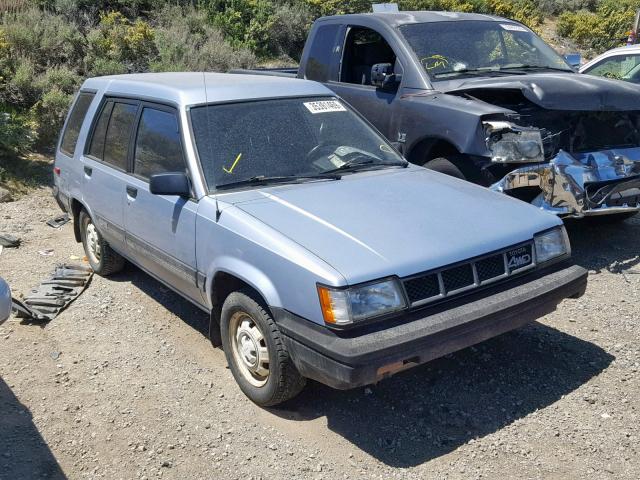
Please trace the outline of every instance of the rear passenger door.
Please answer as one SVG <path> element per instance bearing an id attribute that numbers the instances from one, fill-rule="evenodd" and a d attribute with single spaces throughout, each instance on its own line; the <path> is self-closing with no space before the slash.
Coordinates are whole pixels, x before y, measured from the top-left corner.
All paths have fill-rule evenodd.
<path id="1" fill-rule="evenodd" d="M 184 198 L 177 196 L 151 194 L 149 190 L 149 179 L 152 174 L 167 172 L 188 172 L 186 164 L 178 113 L 175 108 L 153 103 L 143 102 L 136 122 L 132 154 L 131 175 L 127 177 L 124 210 L 127 248 L 133 259 L 144 268 L 201 305 L 202 298 L 196 283 L 195 227 L 197 203 L 193 198 Z"/>
<path id="2" fill-rule="evenodd" d="M 128 177 L 127 170 L 132 134 L 140 102 L 123 99 L 106 98 L 94 123 L 91 136 L 85 147 L 83 171 L 83 198 L 97 227 L 102 235 L 116 251 L 125 252 L 124 210 L 125 190 Z"/>

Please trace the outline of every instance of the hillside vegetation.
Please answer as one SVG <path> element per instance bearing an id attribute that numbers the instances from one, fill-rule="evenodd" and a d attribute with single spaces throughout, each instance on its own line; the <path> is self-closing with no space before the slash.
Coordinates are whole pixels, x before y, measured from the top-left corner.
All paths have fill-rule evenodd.
<path id="1" fill-rule="evenodd" d="M 361 0 L 97 0 L 0 0 L 0 155 L 0 178 L 2 174 L 2 158 L 34 148 L 50 149 L 55 142 L 66 112 L 74 93 L 86 76 L 150 71 L 209 70 L 223 71 L 235 67 L 249 67 L 262 63 L 293 63 L 299 59 L 309 27 L 315 18 L 324 15 L 370 11 L 370 2 Z M 550 16 L 557 17 L 557 34 L 594 54 L 624 43 L 640 0 L 400 0 L 401 10 L 441 10 L 488 13 L 516 19 L 536 29 Z"/>

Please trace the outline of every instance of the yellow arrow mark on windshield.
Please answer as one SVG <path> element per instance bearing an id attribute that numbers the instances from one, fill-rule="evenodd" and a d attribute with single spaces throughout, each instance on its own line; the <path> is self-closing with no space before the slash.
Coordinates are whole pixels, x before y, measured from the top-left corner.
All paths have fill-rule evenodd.
<path id="1" fill-rule="evenodd" d="M 240 153 L 236 158 L 231 167 L 228 170 L 227 168 L 223 166 L 223 169 L 226 173 L 231 174 L 239 161 L 241 159 L 242 153 Z"/>

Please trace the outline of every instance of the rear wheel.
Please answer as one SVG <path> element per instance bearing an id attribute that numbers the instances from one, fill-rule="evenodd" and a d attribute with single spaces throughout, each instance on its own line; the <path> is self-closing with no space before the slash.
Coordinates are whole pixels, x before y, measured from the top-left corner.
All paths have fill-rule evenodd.
<path id="1" fill-rule="evenodd" d="M 91 218 L 85 210 L 81 210 L 79 219 L 81 235 L 85 253 L 92 269 L 100 275 L 107 276 L 121 271 L 124 266 L 125 261 L 123 257 L 116 253 L 103 238 Z"/>
<path id="2" fill-rule="evenodd" d="M 221 332 L 223 347 L 230 369 L 236 381 L 247 397 L 260 406 L 271 406 L 276 405 L 296 396 L 306 384 L 306 379 L 299 374 L 285 346 L 278 328 L 267 309 L 253 292 L 248 290 L 240 290 L 230 294 L 224 302 L 221 314 Z"/>

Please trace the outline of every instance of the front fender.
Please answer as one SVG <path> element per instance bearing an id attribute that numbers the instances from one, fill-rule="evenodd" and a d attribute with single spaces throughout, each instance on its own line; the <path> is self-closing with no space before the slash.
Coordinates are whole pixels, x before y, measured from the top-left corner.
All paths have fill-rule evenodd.
<path id="1" fill-rule="evenodd" d="M 216 274 L 223 272 L 233 276 L 245 282 L 258 292 L 267 303 L 268 306 L 279 307 L 283 307 L 283 303 L 280 295 L 274 284 L 266 274 L 255 266 L 239 258 L 228 256 L 224 256 L 217 259 L 215 263 L 211 265 L 207 271 L 207 279 L 205 284 L 208 306 L 213 307 L 212 302 L 214 285 L 214 281 Z"/>

